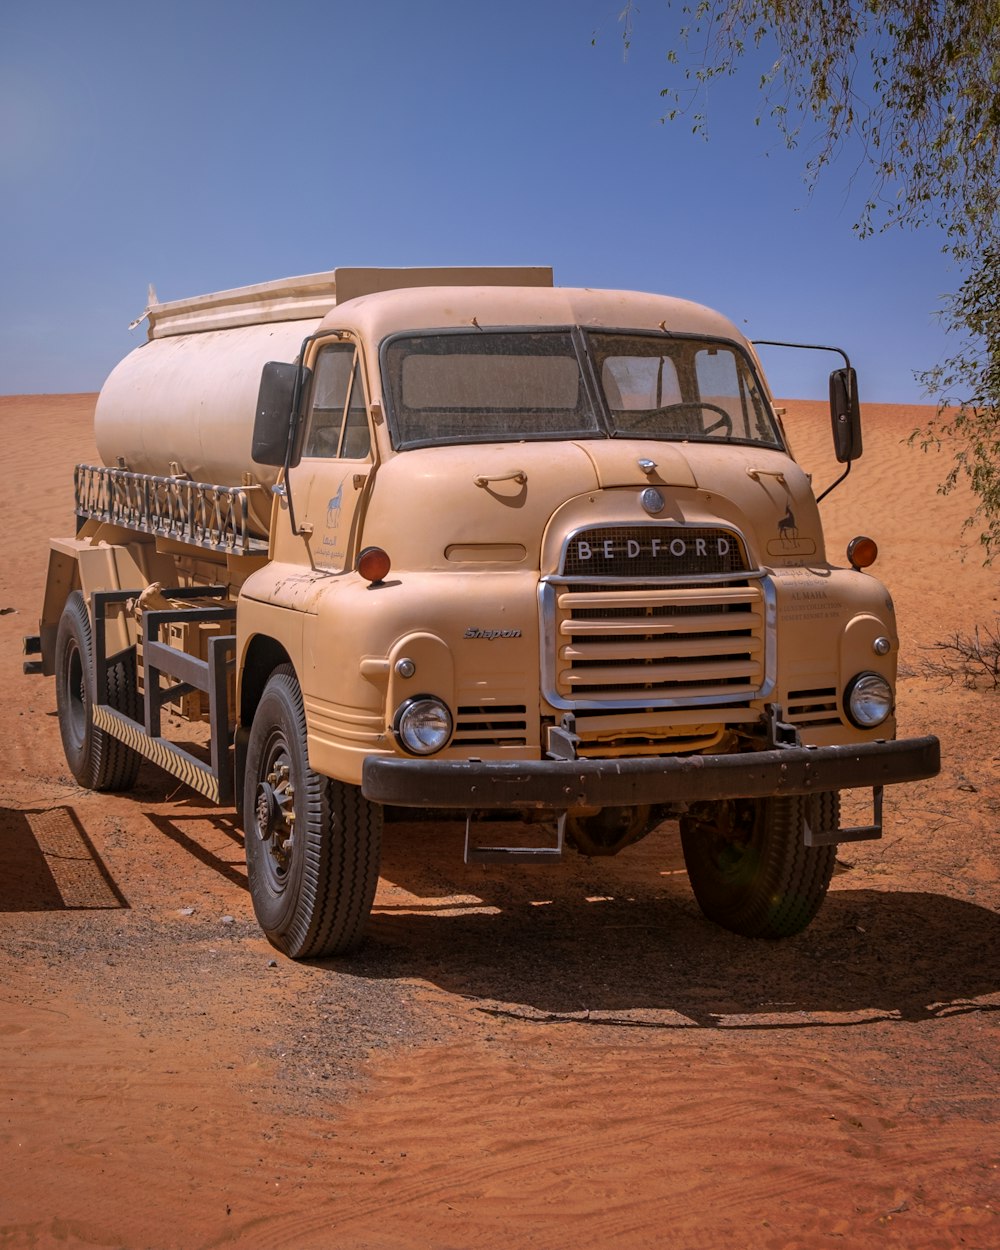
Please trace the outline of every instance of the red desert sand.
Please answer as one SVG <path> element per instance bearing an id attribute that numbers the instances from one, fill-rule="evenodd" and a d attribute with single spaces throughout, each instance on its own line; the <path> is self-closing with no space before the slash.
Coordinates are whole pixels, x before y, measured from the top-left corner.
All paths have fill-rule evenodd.
<path id="1" fill-rule="evenodd" d="M 808 931 L 783 943 L 747 941 L 710 926 L 692 901 L 673 824 L 613 861 L 572 858 L 557 868 L 465 868 L 460 826 L 388 826 L 383 876 L 365 950 L 349 959 L 296 965 L 270 949 L 253 922 L 240 833 L 231 810 L 214 809 L 148 765 L 131 796 L 93 794 L 74 785 L 62 756 L 51 680 L 21 675 L 20 636 L 36 631 L 49 535 L 73 532 L 72 464 L 94 458 L 91 395 L 0 398 L 0 425 L 7 461 L 1 509 L 6 543 L 0 575 L 3 777 L 0 805 L 0 1099 L 0 1247 L 387 1249 L 509 1247 L 914 1248 L 1000 1246 L 998 1207 L 1000 694 L 926 675 L 934 643 L 998 619 L 1000 586 L 961 527 L 971 500 L 935 492 L 951 460 L 906 444 L 930 409 L 870 404 L 865 411 L 865 457 L 821 507 L 834 560 L 857 532 L 874 536 L 882 552 L 873 570 L 893 591 L 902 635 L 899 733 L 940 735 L 944 769 L 936 780 L 890 789 L 883 840 L 843 846 L 829 899 Z M 824 404 L 790 402 L 786 421 L 797 455 L 821 488 L 835 476 Z"/>

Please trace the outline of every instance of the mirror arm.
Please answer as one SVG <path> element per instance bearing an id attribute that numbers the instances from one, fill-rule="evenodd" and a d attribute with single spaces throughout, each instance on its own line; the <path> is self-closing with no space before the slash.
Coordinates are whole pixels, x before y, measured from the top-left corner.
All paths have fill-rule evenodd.
<path id="1" fill-rule="evenodd" d="M 834 352 L 842 357 L 846 371 L 851 371 L 851 365 L 847 353 L 841 348 L 828 345 L 798 343 L 783 341 L 755 339 L 751 341 L 755 347 L 759 345 Z M 844 481 L 850 472 L 853 461 L 848 459 L 845 471 L 815 498 L 818 505 L 829 494 Z"/>
<path id="2" fill-rule="evenodd" d="M 848 461 L 844 472 L 821 493 L 816 498 L 817 505 L 829 494 L 846 479 L 851 470 L 853 461 Z"/>
<path id="3" fill-rule="evenodd" d="M 291 460 L 297 437 L 299 417 L 298 413 L 301 391 L 302 367 L 302 355 L 300 354 L 299 362 L 293 394 L 291 418 L 284 462 L 282 469 L 283 473 L 284 494 L 288 509 L 291 531 L 294 536 L 300 536 L 301 533 L 297 526 L 292 495 L 290 475 Z"/>
<path id="4" fill-rule="evenodd" d="M 835 352 L 843 358 L 846 368 L 850 369 L 851 365 L 847 352 L 838 347 L 825 345 L 754 339 L 750 341 L 755 345 L 776 346 L 810 350 L 814 350 Z"/>

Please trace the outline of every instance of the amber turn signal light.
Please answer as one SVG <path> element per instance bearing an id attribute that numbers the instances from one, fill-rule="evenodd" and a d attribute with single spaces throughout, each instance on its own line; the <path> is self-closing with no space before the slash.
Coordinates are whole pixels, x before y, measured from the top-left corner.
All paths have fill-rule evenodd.
<path id="1" fill-rule="evenodd" d="M 357 570 L 361 577 L 373 585 L 381 583 L 388 574 L 391 567 L 391 562 L 387 553 L 379 547 L 371 546 L 363 549 L 358 557 Z"/>
<path id="2" fill-rule="evenodd" d="M 869 567 L 874 563 L 878 555 L 878 548 L 874 540 L 866 536 L 858 536 L 851 540 L 847 548 L 847 557 L 852 567 L 856 571 Z"/>

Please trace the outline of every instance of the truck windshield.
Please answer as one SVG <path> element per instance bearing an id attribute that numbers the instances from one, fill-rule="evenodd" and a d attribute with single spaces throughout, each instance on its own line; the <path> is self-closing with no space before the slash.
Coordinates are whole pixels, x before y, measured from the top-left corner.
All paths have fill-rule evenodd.
<path id="1" fill-rule="evenodd" d="M 568 329 L 551 331 L 472 330 L 397 336 L 383 345 L 382 360 L 393 444 L 398 450 L 440 444 L 612 437 L 644 439 L 748 442 L 781 448 L 782 440 L 748 359 L 734 344 L 714 340 L 623 332 L 581 332 Z"/>

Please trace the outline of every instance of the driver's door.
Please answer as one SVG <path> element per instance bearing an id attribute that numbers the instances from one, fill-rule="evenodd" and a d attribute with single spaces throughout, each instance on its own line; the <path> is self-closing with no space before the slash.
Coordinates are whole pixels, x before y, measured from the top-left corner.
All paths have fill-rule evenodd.
<path id="1" fill-rule="evenodd" d="M 340 340 L 321 345 L 314 360 L 301 462 L 292 472 L 296 499 L 304 499 L 303 529 L 311 528 L 308 539 L 314 567 L 336 573 L 353 566 L 361 505 L 373 466 L 373 444 L 360 353 L 355 343 Z"/>

